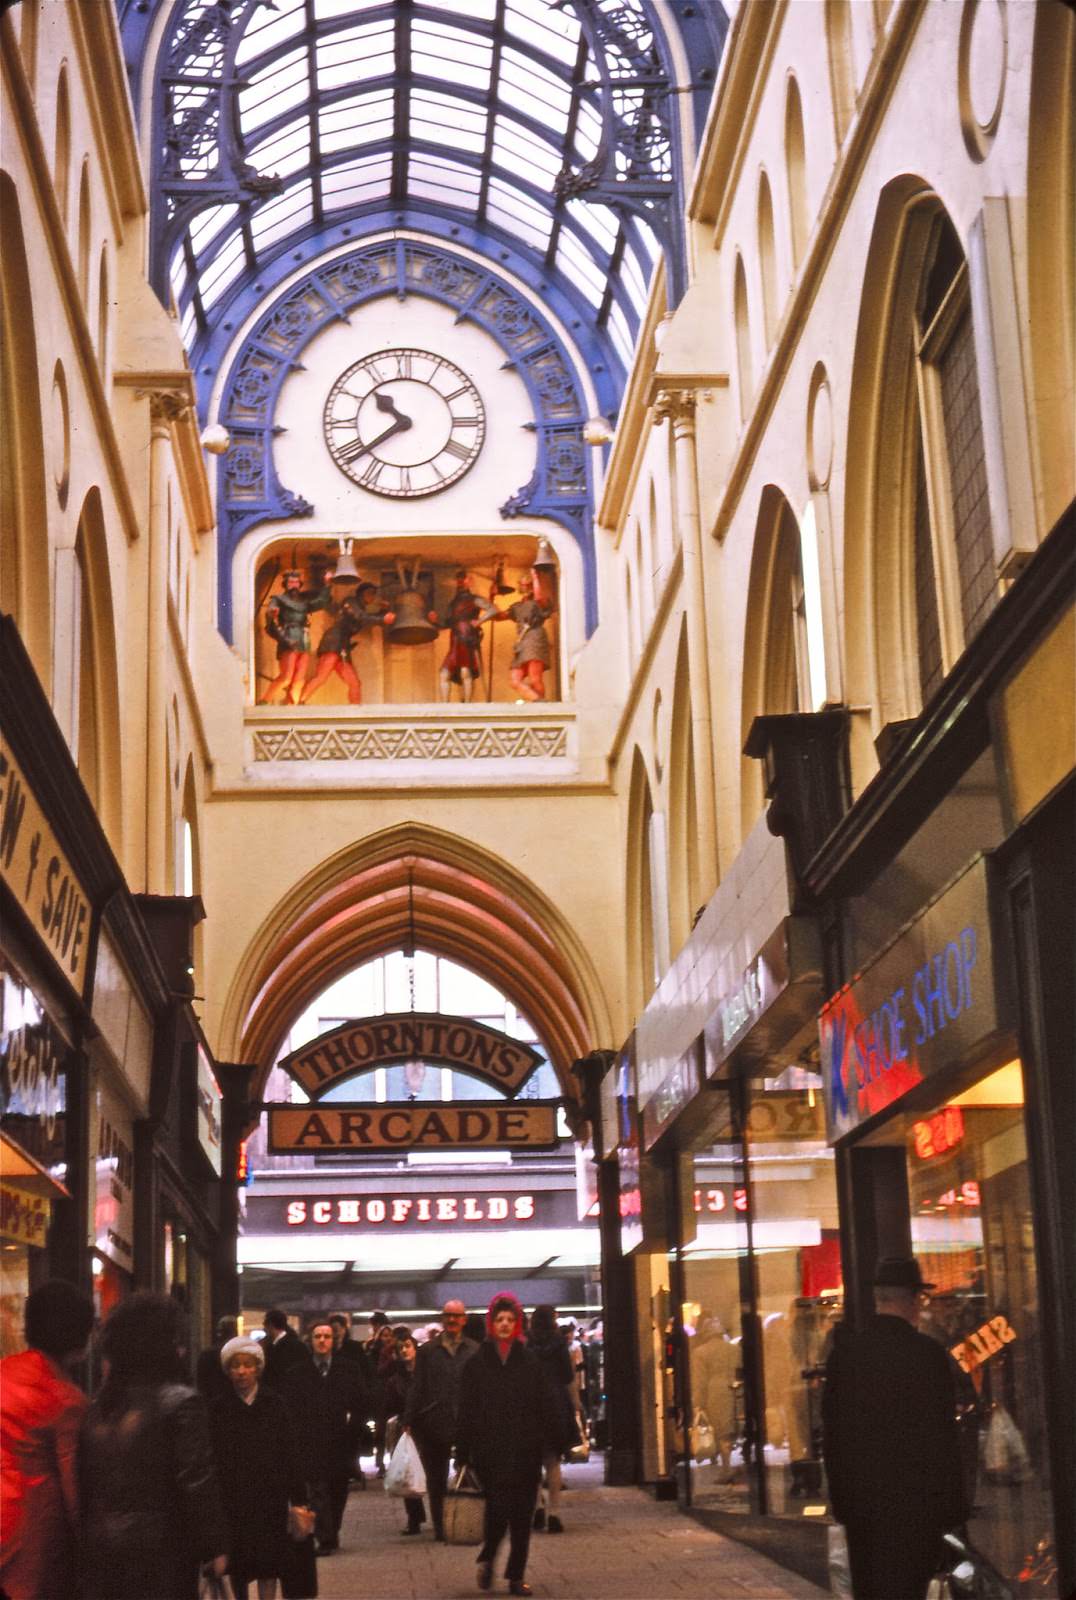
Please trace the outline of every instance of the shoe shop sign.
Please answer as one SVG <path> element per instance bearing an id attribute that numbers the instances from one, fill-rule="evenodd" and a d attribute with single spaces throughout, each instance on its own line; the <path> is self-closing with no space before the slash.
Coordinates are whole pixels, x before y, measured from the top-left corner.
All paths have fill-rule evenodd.
<path id="1" fill-rule="evenodd" d="M 381 1067 L 423 1062 L 461 1070 L 495 1088 L 501 1094 L 513 1097 L 543 1058 L 539 1051 L 501 1032 L 467 1018 L 436 1013 L 405 1013 L 345 1021 L 279 1061 L 314 1100 L 343 1079 Z"/>

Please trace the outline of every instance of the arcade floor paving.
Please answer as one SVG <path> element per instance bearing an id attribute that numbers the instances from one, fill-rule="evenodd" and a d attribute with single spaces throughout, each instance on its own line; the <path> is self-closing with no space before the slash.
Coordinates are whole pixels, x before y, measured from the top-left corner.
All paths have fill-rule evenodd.
<path id="1" fill-rule="evenodd" d="M 564 1468 L 569 1487 L 562 1500 L 563 1535 L 533 1534 L 527 1577 L 537 1600 L 671 1600 L 691 1596 L 703 1600 L 813 1600 L 825 1591 L 735 1541 L 701 1527 L 670 1503 L 658 1502 L 638 1487 L 610 1488 L 602 1485 L 600 1463 Z M 475 1581 L 475 1548 L 436 1544 L 426 1528 L 418 1538 L 401 1538 L 402 1505 L 385 1495 L 378 1480 L 368 1475 L 366 1492 L 351 1492 L 343 1526 L 341 1551 L 318 1561 L 320 1600 L 480 1600 Z M 504 1544 L 492 1593 L 506 1595 L 507 1584 L 500 1575 L 508 1551 Z"/>

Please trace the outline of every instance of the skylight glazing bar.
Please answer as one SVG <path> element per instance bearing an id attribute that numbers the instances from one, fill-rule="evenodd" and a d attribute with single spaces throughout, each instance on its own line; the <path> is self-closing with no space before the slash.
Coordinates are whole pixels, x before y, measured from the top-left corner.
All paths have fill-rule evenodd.
<path id="1" fill-rule="evenodd" d="M 492 160 L 497 105 L 499 96 L 502 52 L 504 44 L 505 0 L 497 0 L 494 28 L 493 50 L 488 95 L 488 110 L 485 141 L 483 153 L 483 170 L 476 215 L 481 222 L 486 216 L 489 194 L 490 172 Z"/>
<path id="2" fill-rule="evenodd" d="M 394 203 L 401 204 L 406 201 L 408 176 L 408 143 L 410 128 L 410 98 L 412 59 L 411 38 L 412 12 L 411 0 L 397 0 L 394 49 L 395 64 L 394 142 L 391 196 Z"/>
<path id="3" fill-rule="evenodd" d="M 314 219 L 320 222 L 324 217 L 323 194 L 321 180 L 321 155 L 319 119 L 313 101 L 313 87 L 317 80 L 316 27 L 316 17 L 314 9 L 314 0 L 306 0 L 306 35 L 308 80 L 310 87 L 309 136 L 310 170 L 312 189 L 312 205 Z"/>

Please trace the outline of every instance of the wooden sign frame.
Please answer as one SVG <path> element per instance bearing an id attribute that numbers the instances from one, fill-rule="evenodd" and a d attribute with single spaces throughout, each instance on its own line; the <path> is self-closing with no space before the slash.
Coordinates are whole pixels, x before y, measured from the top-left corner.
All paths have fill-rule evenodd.
<path id="1" fill-rule="evenodd" d="M 515 1101 L 504 1099 L 493 1102 L 464 1101 L 459 1103 L 423 1102 L 346 1104 L 338 1102 L 268 1105 L 268 1148 L 273 1154 L 382 1152 L 424 1149 L 449 1150 L 501 1149 L 550 1150 L 558 1145 L 557 1122 L 560 1101 Z"/>

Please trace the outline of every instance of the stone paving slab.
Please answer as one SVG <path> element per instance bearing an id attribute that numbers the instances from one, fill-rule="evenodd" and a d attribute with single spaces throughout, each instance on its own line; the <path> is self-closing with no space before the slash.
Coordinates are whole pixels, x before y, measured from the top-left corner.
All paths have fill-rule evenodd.
<path id="1" fill-rule="evenodd" d="M 604 1487 L 600 1463 L 564 1468 L 568 1488 L 562 1503 L 563 1535 L 533 1534 L 527 1578 L 538 1600 L 676 1600 L 680 1597 L 710 1600 L 815 1600 L 826 1591 L 731 1539 L 702 1527 L 669 1503 L 658 1503 L 642 1489 Z M 403 1506 L 385 1495 L 379 1481 L 368 1475 L 366 1492 L 351 1492 L 343 1526 L 341 1552 L 317 1562 L 321 1600 L 477 1600 L 475 1549 L 436 1544 L 427 1530 L 415 1538 L 402 1538 Z M 507 1584 L 498 1573 L 491 1593 L 507 1594 Z"/>

